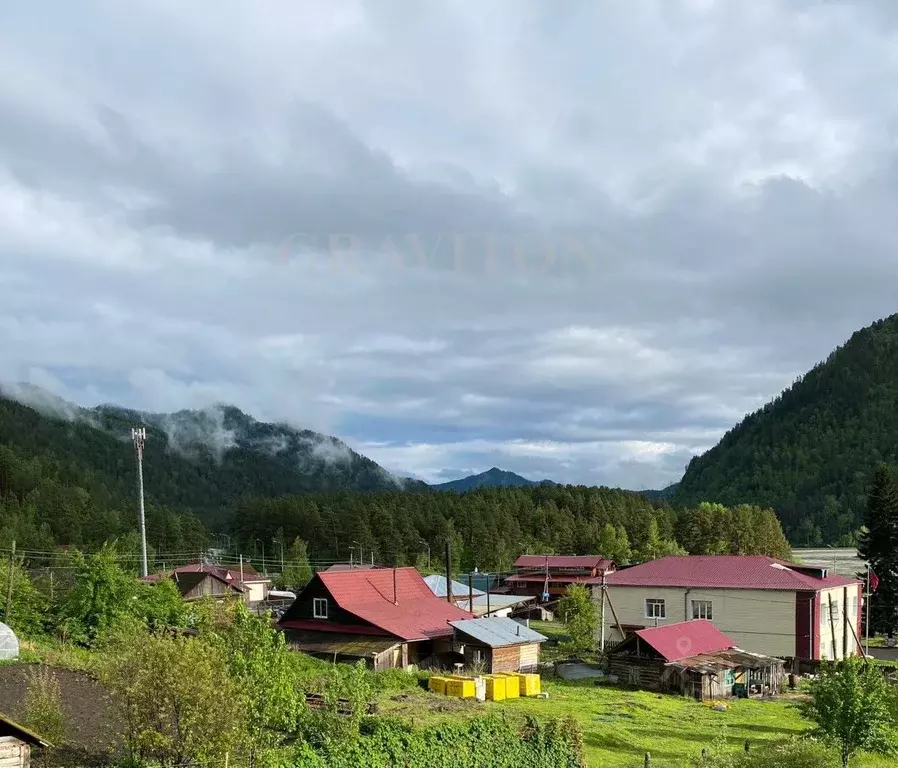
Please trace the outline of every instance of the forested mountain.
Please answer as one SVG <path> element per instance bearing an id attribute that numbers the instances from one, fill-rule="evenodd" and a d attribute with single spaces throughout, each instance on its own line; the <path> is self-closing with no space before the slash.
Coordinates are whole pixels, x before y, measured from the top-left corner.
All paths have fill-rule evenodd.
<path id="1" fill-rule="evenodd" d="M 554 485 L 550 480 L 535 481 L 527 479 L 512 472 L 493 467 L 485 472 L 456 480 L 430 486 L 437 490 L 463 492 L 482 487 L 524 487 L 542 485 Z"/>
<path id="2" fill-rule="evenodd" d="M 639 492 L 647 498 L 658 501 L 663 500 L 668 500 L 673 498 L 677 490 L 678 484 L 674 483 L 660 490 L 643 490 Z"/>
<path id="3" fill-rule="evenodd" d="M 232 533 L 237 544 L 252 552 L 255 540 L 285 543 L 301 537 L 318 557 L 349 560 L 350 548 L 381 564 L 427 567 L 428 554 L 434 570 L 442 571 L 445 546 L 449 542 L 454 572 L 472 570 L 508 570 L 519 554 L 602 554 L 624 564 L 689 551 L 698 554 L 764 554 L 788 558 L 791 552 L 773 510 L 747 506 L 731 509 L 709 503 L 677 512 L 664 503 L 652 503 L 639 493 L 606 488 L 555 485 L 475 489 L 463 494 L 447 493 L 413 494 L 399 492 L 363 494 L 315 494 L 276 499 L 245 500 L 234 512 Z"/>
<path id="4" fill-rule="evenodd" d="M 198 518 L 215 531 L 238 499 L 244 496 L 275 496 L 315 491 L 342 490 L 368 491 L 393 489 L 428 490 L 424 483 L 396 479 L 381 467 L 334 438 L 280 424 L 261 424 L 232 406 L 170 414 L 142 414 L 111 406 L 84 410 L 34 389 L 16 394 L 27 396 L 40 410 L 0 396 L 0 538 L 35 547 L 57 543 L 94 546 L 107 537 L 133 529 L 136 509 L 136 468 L 130 428 L 143 423 L 147 429 L 144 472 L 152 545 L 166 551 L 196 550 L 206 535 Z"/>
<path id="5" fill-rule="evenodd" d="M 772 511 L 753 508 L 727 509 L 710 505 L 675 512 L 666 502 L 649 500 L 643 494 L 613 489 L 531 484 L 521 487 L 482 487 L 463 493 L 437 493 L 418 481 L 400 481 L 338 441 L 315 433 L 257 421 L 230 407 L 166 415 L 141 414 L 113 407 L 84 410 L 59 401 L 43 401 L 40 407 L 54 409 L 55 417 L 8 398 L 0 398 L 0 550 L 16 541 L 18 550 L 33 559 L 61 544 L 95 550 L 112 537 L 136 554 L 136 470 L 130 431 L 133 424 L 146 424 L 145 474 L 148 541 L 155 564 L 192 561 L 212 542 L 228 540 L 229 554 L 252 556 L 264 546 L 270 557 L 290 548 L 296 538 L 304 540 L 314 561 L 348 559 L 352 550 L 385 565 L 412 564 L 442 568 L 443 547 L 450 542 L 455 569 L 507 569 L 520 553 L 603 554 L 621 562 L 647 559 L 681 551 L 683 542 L 691 551 L 788 554 L 788 546 Z"/>
<path id="6" fill-rule="evenodd" d="M 775 508 L 791 541 L 798 546 L 819 546 L 826 543 L 849 545 L 861 522 L 869 483 L 877 463 L 898 460 L 898 314 L 855 333 L 847 342 L 771 402 L 729 431 L 715 448 L 691 460 L 672 500 L 674 504 L 694 504 L 705 499 L 730 505 L 746 502 Z"/>

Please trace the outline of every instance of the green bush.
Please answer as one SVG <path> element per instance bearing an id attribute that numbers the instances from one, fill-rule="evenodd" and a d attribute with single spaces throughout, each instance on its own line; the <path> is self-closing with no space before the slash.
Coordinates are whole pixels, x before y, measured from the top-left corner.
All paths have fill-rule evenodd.
<path id="1" fill-rule="evenodd" d="M 336 743 L 333 748 L 322 748 L 313 752 L 305 745 L 289 758 L 297 768 L 356 768 L 361 765 L 370 768 L 392 768 L 397 765 L 406 768 L 585 768 L 581 736 L 577 725 L 571 719 L 542 722 L 530 718 L 522 731 L 499 718 L 487 717 L 464 723 L 447 723 L 434 728 L 416 729 L 404 723 L 384 718 L 366 720 L 357 739 Z"/>

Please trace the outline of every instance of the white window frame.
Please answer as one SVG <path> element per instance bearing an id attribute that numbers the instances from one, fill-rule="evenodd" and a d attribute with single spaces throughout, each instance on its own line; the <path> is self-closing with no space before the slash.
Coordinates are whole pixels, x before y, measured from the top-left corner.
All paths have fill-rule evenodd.
<path id="1" fill-rule="evenodd" d="M 691 600 L 692 612 L 692 620 L 702 619 L 713 620 L 713 606 L 711 600 Z"/>
<path id="2" fill-rule="evenodd" d="M 645 601 L 645 617 L 648 619 L 666 619 L 666 603 L 665 599 L 653 598 L 647 598 Z M 652 610 L 650 613 L 650 607 Z"/>
<path id="3" fill-rule="evenodd" d="M 317 619 L 328 619 L 328 602 L 327 598 L 317 598 L 313 598 L 313 617 Z M 323 605 L 323 611 L 321 608 Z"/>

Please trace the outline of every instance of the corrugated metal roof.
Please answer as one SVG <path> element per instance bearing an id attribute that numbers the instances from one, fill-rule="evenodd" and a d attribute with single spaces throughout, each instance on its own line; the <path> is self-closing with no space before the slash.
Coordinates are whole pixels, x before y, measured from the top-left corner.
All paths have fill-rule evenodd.
<path id="1" fill-rule="evenodd" d="M 483 616 L 486 612 L 488 607 L 491 613 L 508 608 L 534 600 L 536 598 L 531 596 L 499 595 L 495 594 L 476 596 L 476 592 L 472 610 L 469 604 L 469 600 L 458 600 L 457 604 L 460 608 L 470 611 L 477 617 Z"/>
<path id="2" fill-rule="evenodd" d="M 529 643 L 542 643 L 548 638 L 510 618 L 486 617 L 484 618 L 463 620 L 450 622 L 451 626 L 466 635 L 492 648 Z"/>
<path id="3" fill-rule="evenodd" d="M 447 593 L 446 584 L 446 576 L 438 574 L 435 574 L 424 577 L 424 581 L 437 597 L 446 597 Z M 453 580 L 452 583 L 452 596 L 469 598 L 469 585 Z M 474 597 L 486 594 L 479 589 L 473 588 Z"/>
<path id="4" fill-rule="evenodd" d="M 434 595 L 415 568 L 405 567 L 394 569 L 377 569 L 365 571 L 327 571 L 316 574 L 315 579 L 320 580 L 340 607 L 369 623 L 405 640 L 420 640 L 453 634 L 448 621 L 470 618 L 471 614 Z M 397 591 L 394 597 L 394 583 Z"/>
<path id="5" fill-rule="evenodd" d="M 713 556 L 669 556 L 621 570 L 607 575 L 604 582 L 609 586 L 662 586 L 802 591 L 817 590 L 859 584 L 859 580 L 836 576 L 817 578 L 800 570 L 803 566 L 764 556 L 717 555 Z M 601 583 L 597 578 L 590 583 Z"/>
<path id="6" fill-rule="evenodd" d="M 676 623 L 637 631 L 636 635 L 661 655 L 666 661 L 670 662 L 701 655 L 735 648 L 735 642 L 719 630 L 711 621 L 701 619 Z"/>
<path id="7" fill-rule="evenodd" d="M 575 556 L 541 555 L 521 555 L 514 563 L 515 568 L 528 568 L 545 567 L 547 559 L 549 569 L 556 568 L 608 568 L 613 564 L 609 559 L 598 555 Z"/>

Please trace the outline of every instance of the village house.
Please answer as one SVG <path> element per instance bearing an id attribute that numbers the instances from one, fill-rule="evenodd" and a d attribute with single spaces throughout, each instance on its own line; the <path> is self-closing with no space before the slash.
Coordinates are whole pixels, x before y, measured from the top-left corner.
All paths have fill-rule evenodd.
<path id="1" fill-rule="evenodd" d="M 780 658 L 837 659 L 860 653 L 859 633 L 861 609 L 861 584 L 859 580 L 830 574 L 826 568 L 794 564 L 763 556 L 671 556 L 622 569 L 590 582 L 594 597 L 605 620 L 598 644 L 618 642 L 639 630 L 686 621 L 707 619 L 742 647 Z"/>
<path id="2" fill-rule="evenodd" d="M 474 617 L 450 601 L 436 597 L 414 567 L 389 569 L 323 571 L 317 573 L 279 620 L 278 626 L 283 630 L 291 647 L 336 661 L 354 661 L 361 659 L 374 668 L 405 667 L 409 665 L 436 666 L 454 656 L 453 645 L 454 630 L 449 622 Z"/>
<path id="3" fill-rule="evenodd" d="M 780 659 L 744 651 L 708 620 L 698 619 L 637 631 L 609 652 L 609 670 L 623 683 L 649 690 L 678 693 L 701 700 L 710 700 L 737 696 L 768 695 L 780 692 L 784 678 L 784 662 Z"/>
<path id="4" fill-rule="evenodd" d="M 519 595 L 543 595 L 546 590 L 550 599 L 562 596 L 570 585 L 576 583 L 586 583 L 590 580 L 615 571 L 615 565 L 612 561 L 601 556 L 592 555 L 584 556 L 522 555 L 514 563 L 514 573 L 505 579 L 505 584 L 511 593 Z"/>
<path id="5" fill-rule="evenodd" d="M 449 622 L 455 631 L 455 651 L 463 656 L 465 665 L 470 668 L 482 667 L 485 674 L 501 672 L 536 672 L 538 668 L 540 645 L 547 640 L 545 636 L 512 619 L 492 617 Z"/>
<path id="6" fill-rule="evenodd" d="M 37 734 L 13 721 L 0 713 L 0 768 L 29 768 L 32 747 L 48 748 L 52 745 Z"/>
<path id="7" fill-rule="evenodd" d="M 489 593 L 472 587 L 467 584 L 452 580 L 451 584 L 452 600 L 457 606 L 477 617 L 487 616 L 505 618 L 509 617 L 518 609 L 535 600 L 535 596 Z M 435 574 L 424 577 L 424 581 L 437 597 L 447 598 L 446 576 Z"/>
<path id="8" fill-rule="evenodd" d="M 143 579 L 149 583 L 157 583 L 162 580 L 170 578 L 174 581 L 185 600 L 191 601 L 209 597 L 219 598 L 234 597 L 252 604 L 263 602 L 268 599 L 271 581 L 268 577 L 261 575 L 249 563 L 238 567 L 197 563 L 177 567 L 170 573 L 154 574 Z"/>

